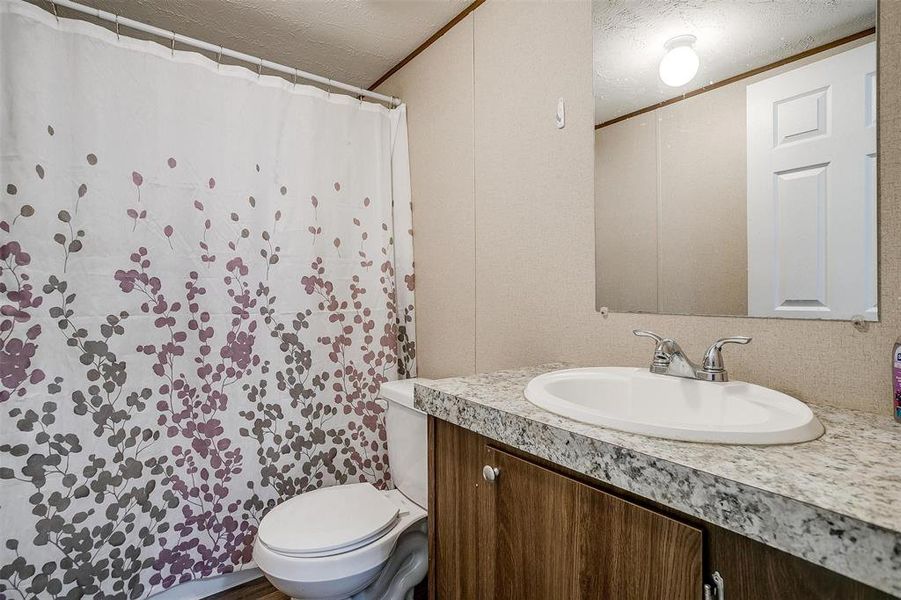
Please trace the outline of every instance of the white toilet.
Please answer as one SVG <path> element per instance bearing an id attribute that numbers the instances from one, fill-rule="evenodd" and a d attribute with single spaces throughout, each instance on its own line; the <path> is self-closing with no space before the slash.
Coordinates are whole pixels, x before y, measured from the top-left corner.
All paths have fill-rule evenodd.
<path id="1" fill-rule="evenodd" d="M 425 414 L 413 408 L 413 386 L 416 379 L 384 383 L 379 396 L 387 401 L 386 426 L 390 470 L 396 490 L 380 491 L 368 483 L 345 484 L 304 493 L 275 507 L 261 521 L 253 551 L 254 561 L 275 587 L 294 599 L 343 600 L 401 600 L 412 597 L 412 588 L 425 577 L 428 564 L 426 526 L 427 486 L 427 430 Z"/>

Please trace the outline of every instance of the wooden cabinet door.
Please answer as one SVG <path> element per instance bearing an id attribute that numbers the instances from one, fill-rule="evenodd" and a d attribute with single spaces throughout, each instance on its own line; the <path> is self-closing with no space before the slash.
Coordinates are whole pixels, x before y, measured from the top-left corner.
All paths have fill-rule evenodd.
<path id="1" fill-rule="evenodd" d="M 696 600 L 702 596 L 702 534 L 700 530 L 641 507 L 489 446 L 486 453 L 490 465 L 500 470 L 494 483 L 483 483 L 484 511 L 479 517 L 479 526 L 484 532 L 481 567 L 487 570 L 491 598 L 516 600 L 581 599 L 626 600 Z"/>
<path id="2" fill-rule="evenodd" d="M 487 459 L 487 447 L 482 436 L 430 416 L 429 421 L 429 599 L 434 600 L 492 600 L 488 584 L 491 578 L 484 553 L 485 533 L 479 521 L 485 513 L 484 481 L 480 472 Z"/>

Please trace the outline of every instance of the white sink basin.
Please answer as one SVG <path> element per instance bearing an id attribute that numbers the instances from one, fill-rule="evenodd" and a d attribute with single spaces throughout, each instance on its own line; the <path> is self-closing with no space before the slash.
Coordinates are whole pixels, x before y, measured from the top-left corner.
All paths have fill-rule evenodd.
<path id="1" fill-rule="evenodd" d="M 534 404 L 553 413 L 587 423 L 633 433 L 684 441 L 751 445 L 788 444 L 810 441 L 822 435 L 825 429 L 806 404 L 788 395 L 756 385 L 742 382 L 715 383 L 653 374 L 642 368 L 600 367 L 561 370 L 543 374 L 531 380 L 525 391 L 526 398 Z"/>

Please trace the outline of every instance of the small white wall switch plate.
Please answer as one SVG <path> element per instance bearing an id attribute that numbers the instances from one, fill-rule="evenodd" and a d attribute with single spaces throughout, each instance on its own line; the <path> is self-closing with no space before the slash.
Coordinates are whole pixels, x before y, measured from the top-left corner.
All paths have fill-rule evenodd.
<path id="1" fill-rule="evenodd" d="M 558 99 L 555 120 L 555 124 L 558 129 L 561 129 L 565 127 L 565 103 L 562 97 Z"/>

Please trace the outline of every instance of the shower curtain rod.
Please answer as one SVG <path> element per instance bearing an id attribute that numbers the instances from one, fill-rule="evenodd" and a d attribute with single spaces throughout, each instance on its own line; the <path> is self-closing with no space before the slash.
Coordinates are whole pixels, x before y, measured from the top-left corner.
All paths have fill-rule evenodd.
<path id="1" fill-rule="evenodd" d="M 57 5 L 116 24 L 116 34 L 120 25 L 171 40 L 173 51 L 176 42 L 185 45 L 215 53 L 220 57 L 224 56 L 257 65 L 260 71 L 265 68 L 293 76 L 295 81 L 301 79 L 318 83 L 330 87 L 350 92 L 354 95 L 370 98 L 397 107 L 402 101 L 398 98 L 380 94 L 355 86 L 336 81 L 317 75 L 233 50 L 130 19 L 109 12 L 91 8 L 69 0 L 49 0 L 53 8 L 54 15 L 59 18 L 55 11 Z"/>

